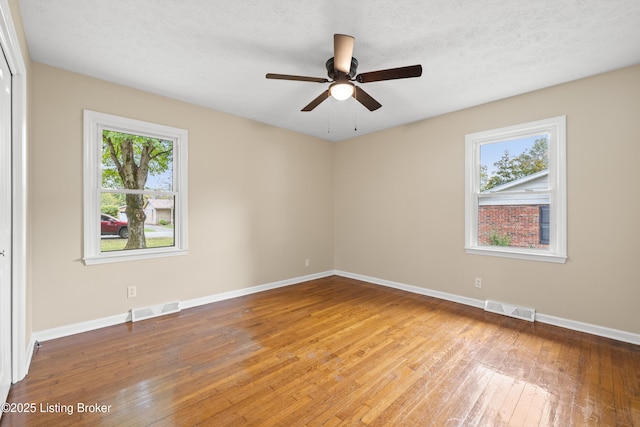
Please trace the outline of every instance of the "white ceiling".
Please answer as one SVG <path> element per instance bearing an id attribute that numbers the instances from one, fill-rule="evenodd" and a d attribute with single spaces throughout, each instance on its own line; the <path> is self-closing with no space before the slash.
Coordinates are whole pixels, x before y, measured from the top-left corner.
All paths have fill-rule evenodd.
<path id="1" fill-rule="evenodd" d="M 330 140 L 337 141 L 619 68 L 640 63 L 640 1 L 634 0 L 275 0 L 19 0 L 32 60 Z M 266 72 L 326 77 L 325 61 L 333 55 L 333 33 L 349 34 L 355 37 L 354 57 L 359 61 L 358 73 L 421 63 L 424 74 L 419 78 L 368 83 L 361 86 L 384 106 L 371 113 L 354 100 L 338 101 L 330 98 L 310 113 L 299 110 L 327 88 L 328 84 L 265 79 Z"/>

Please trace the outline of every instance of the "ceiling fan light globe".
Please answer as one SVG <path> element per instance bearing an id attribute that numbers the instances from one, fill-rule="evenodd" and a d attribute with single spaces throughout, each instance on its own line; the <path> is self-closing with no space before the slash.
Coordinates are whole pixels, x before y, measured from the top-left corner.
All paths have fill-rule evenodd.
<path id="1" fill-rule="evenodd" d="M 334 83 L 330 88 L 330 93 L 335 99 L 340 100 L 345 100 L 352 96 L 354 92 L 354 84 L 347 82 L 343 83 Z"/>

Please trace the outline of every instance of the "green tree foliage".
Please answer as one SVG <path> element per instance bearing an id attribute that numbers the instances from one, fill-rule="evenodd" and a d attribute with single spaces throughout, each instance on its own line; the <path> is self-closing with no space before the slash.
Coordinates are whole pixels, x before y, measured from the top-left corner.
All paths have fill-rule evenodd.
<path id="1" fill-rule="evenodd" d="M 548 168 L 548 143 L 547 138 L 543 137 L 535 140 L 531 148 L 514 157 L 511 156 L 507 149 L 501 158 L 493 164 L 497 170 L 489 177 L 487 174 L 487 168 L 483 165 L 480 172 L 481 191 L 485 191 L 490 189 L 538 172 Z"/>
<path id="2" fill-rule="evenodd" d="M 111 216 L 115 218 L 119 218 L 119 206 L 115 205 L 103 204 L 101 207 L 101 213 L 103 213 Z"/>
<path id="3" fill-rule="evenodd" d="M 144 190 L 149 175 L 159 175 L 171 168 L 173 157 L 173 145 L 171 141 L 104 130 L 102 137 L 103 144 L 102 151 L 102 182 L 103 188 L 134 190 Z M 125 193 L 126 214 L 128 222 L 129 236 L 125 249 L 133 249 L 146 248 L 146 241 L 144 233 L 144 224 L 146 217 L 144 210 L 144 194 L 136 192 Z"/>
<path id="4" fill-rule="evenodd" d="M 501 234 L 497 231 L 496 230 L 492 230 L 489 236 L 490 241 L 492 246 L 509 246 L 511 242 L 511 236 L 508 235 L 510 234 Z"/>
<path id="5" fill-rule="evenodd" d="M 123 206 L 125 203 L 125 198 L 123 194 L 115 193 L 102 193 L 101 196 L 101 206 L 108 205 Z"/>
<path id="6" fill-rule="evenodd" d="M 101 212 L 117 218 L 119 217 L 119 208 L 125 205 L 125 195 L 117 193 L 101 193 Z"/>

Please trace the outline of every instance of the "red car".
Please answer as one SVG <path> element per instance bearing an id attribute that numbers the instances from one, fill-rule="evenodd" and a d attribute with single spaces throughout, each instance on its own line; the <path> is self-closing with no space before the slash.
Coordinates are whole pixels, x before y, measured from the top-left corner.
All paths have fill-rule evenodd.
<path id="1" fill-rule="evenodd" d="M 129 237 L 128 223 L 119 220 L 109 215 L 105 214 L 101 214 L 101 235 L 117 235 L 124 239 Z"/>

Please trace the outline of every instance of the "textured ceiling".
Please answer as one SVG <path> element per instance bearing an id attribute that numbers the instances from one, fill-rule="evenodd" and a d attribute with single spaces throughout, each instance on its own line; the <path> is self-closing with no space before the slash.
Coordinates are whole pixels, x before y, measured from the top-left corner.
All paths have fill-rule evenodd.
<path id="1" fill-rule="evenodd" d="M 32 60 L 326 139 L 337 141 L 576 79 L 640 63 L 640 0 L 384 0 L 277 0 L 269 1 L 247 0 L 19 0 Z M 355 36 L 354 56 L 359 60 L 358 73 L 422 63 L 423 75 L 419 78 L 368 83 L 361 86 L 384 106 L 371 113 L 354 100 L 337 101 L 330 98 L 310 113 L 299 110 L 327 88 L 328 84 L 264 79 L 267 72 L 326 77 L 325 61 L 332 56 L 334 32 Z"/>

